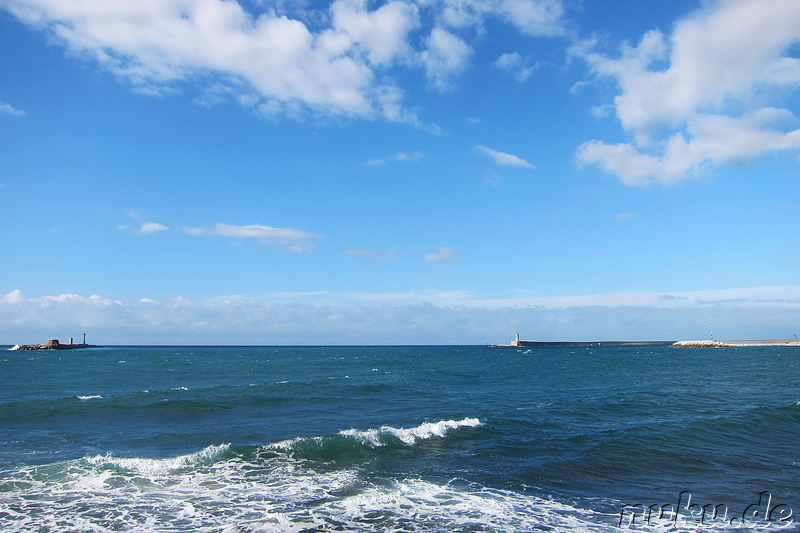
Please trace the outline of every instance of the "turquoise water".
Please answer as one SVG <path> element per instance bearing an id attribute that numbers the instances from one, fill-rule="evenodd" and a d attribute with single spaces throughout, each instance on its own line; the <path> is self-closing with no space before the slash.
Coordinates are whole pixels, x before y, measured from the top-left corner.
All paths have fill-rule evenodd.
<path id="1" fill-rule="evenodd" d="M 116 347 L 60 352 L 0 351 L 0 531 L 199 531 L 218 532 L 295 531 L 476 531 L 765 530 L 797 531 L 800 520 L 800 350 L 789 348 L 684 349 L 615 346 L 512 348 L 432 347 Z M 645 516 L 646 506 L 666 511 Z"/>

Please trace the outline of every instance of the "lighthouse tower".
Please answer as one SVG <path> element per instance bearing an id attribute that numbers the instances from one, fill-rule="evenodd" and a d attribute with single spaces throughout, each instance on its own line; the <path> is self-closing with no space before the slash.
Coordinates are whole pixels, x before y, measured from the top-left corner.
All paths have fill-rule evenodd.
<path id="1" fill-rule="evenodd" d="M 517 347 L 520 346 L 520 336 L 518 332 L 515 335 L 515 339 L 512 343 L 512 347 L 513 346 Z"/>

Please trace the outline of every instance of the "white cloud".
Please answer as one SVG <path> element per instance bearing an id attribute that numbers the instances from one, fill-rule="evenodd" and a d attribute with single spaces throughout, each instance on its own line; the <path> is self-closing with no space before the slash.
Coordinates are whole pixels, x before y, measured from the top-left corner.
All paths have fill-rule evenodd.
<path id="1" fill-rule="evenodd" d="M 169 229 L 168 227 L 159 223 L 153 222 L 142 223 L 140 227 L 139 233 L 144 234 L 148 234 L 166 231 Z"/>
<path id="2" fill-rule="evenodd" d="M 460 292 L 337 295 L 323 292 L 255 298 L 235 296 L 196 301 L 179 297 L 154 300 L 146 298 L 130 303 L 96 295 L 88 297 L 72 294 L 28 298 L 17 290 L 0 297 L 0 343 L 37 343 L 49 338 L 66 338 L 88 332 L 88 341 L 97 344 L 303 344 L 480 344 L 509 341 L 517 330 L 527 340 L 671 340 L 707 338 L 709 321 L 714 323 L 715 336 L 720 339 L 791 339 L 800 321 L 800 286 L 787 286 L 672 293 L 620 294 L 481 300 Z"/>
<path id="3" fill-rule="evenodd" d="M 385 158 L 377 158 L 368 160 L 365 166 L 380 166 L 388 163 L 389 162 L 414 162 L 419 161 L 425 156 L 419 151 L 410 153 L 404 152 L 399 152 Z"/>
<path id="4" fill-rule="evenodd" d="M 289 228 L 276 228 L 257 224 L 240 226 L 218 223 L 209 229 L 186 227 L 182 228 L 185 233 L 198 236 L 211 235 L 240 239 L 256 239 L 266 245 L 278 245 L 291 251 L 303 253 L 313 251 L 315 245 L 312 241 L 322 238 L 321 235 L 301 230 Z"/>
<path id="5" fill-rule="evenodd" d="M 337 0 L 331 7 L 334 28 L 344 34 L 354 43 L 363 49 L 371 63 L 376 64 L 388 63 L 398 58 L 410 55 L 411 48 L 407 40 L 409 32 L 419 26 L 418 13 L 415 5 L 397 1 L 390 2 L 371 12 L 366 11 L 366 0 Z"/>
<path id="6" fill-rule="evenodd" d="M 23 294 L 21 290 L 16 289 L 7 294 L 3 295 L 2 301 L 5 303 L 14 304 L 19 304 L 23 303 L 26 299 Z"/>
<path id="7" fill-rule="evenodd" d="M 800 60 L 788 54 L 790 47 L 800 41 L 800 3 L 793 0 L 762 1 L 758 0 L 717 0 L 680 21 L 668 37 L 657 31 L 647 32 L 636 46 L 624 45 L 619 58 L 613 59 L 593 51 L 594 43 L 576 50 L 597 74 L 615 79 L 621 91 L 614 100 L 614 109 L 623 129 L 633 137 L 631 143 L 610 145 L 598 140 L 588 142 L 578 149 L 578 160 L 584 164 L 595 164 L 629 184 L 673 183 L 696 174 L 707 164 L 719 165 L 753 158 L 770 152 L 800 148 L 800 130 L 791 128 L 797 121 L 793 112 L 779 107 L 787 94 L 795 91 L 800 83 Z"/>
<path id="8" fill-rule="evenodd" d="M 393 120 L 413 119 L 408 112 L 398 114 L 395 108 L 402 92 L 388 91 L 376 80 L 369 63 L 381 64 L 407 53 L 406 34 L 418 24 L 416 8 L 404 3 L 392 2 L 373 12 L 367 12 L 364 2 L 340 1 L 332 5 L 334 27 L 312 33 L 303 22 L 278 15 L 269 10 L 254 18 L 236 1 L 210 0 L 171 0 L 130 2 L 126 0 L 107 0 L 101 3 L 72 0 L 8 0 L 4 5 L 21 20 L 33 26 L 45 29 L 72 50 L 91 57 L 147 92 L 155 92 L 178 82 L 208 76 L 245 94 L 258 95 L 255 107 L 265 112 L 301 113 L 308 111 L 369 118 L 391 114 Z"/>
<path id="9" fill-rule="evenodd" d="M 426 49 L 419 55 L 424 66 L 429 83 L 437 90 L 444 91 L 451 87 L 453 77 L 465 69 L 472 50 L 468 44 L 457 36 L 439 27 L 432 30 L 426 41 Z"/>
<path id="10" fill-rule="evenodd" d="M 564 9 L 561 0 L 442 0 L 437 2 L 421 2 L 425 4 L 434 4 L 441 7 L 440 19 L 449 27 L 458 28 L 482 25 L 488 16 L 495 15 L 527 34 L 534 36 L 561 36 L 564 32 L 564 23 L 563 19 Z"/>
<path id="11" fill-rule="evenodd" d="M 13 116 L 21 116 L 26 114 L 26 112 L 15 108 L 9 104 L 0 101 L 0 114 L 5 114 Z"/>
<path id="12" fill-rule="evenodd" d="M 482 153 L 490 157 L 497 165 L 525 168 L 535 168 L 532 164 L 521 158 L 510 154 L 494 150 L 485 146 L 479 145 L 475 148 Z"/>
<path id="13" fill-rule="evenodd" d="M 507 21 L 513 24 L 526 33 L 533 36 L 558 36 L 564 34 L 563 21 L 563 9 L 562 2 L 558 0 L 502 0 L 497 3 L 497 8 L 505 17 Z"/>
<path id="14" fill-rule="evenodd" d="M 106 0 L 98 3 L 81 0 L 4 0 L 1 5 L 24 23 L 49 33 L 55 40 L 76 53 L 93 60 L 134 85 L 135 90 L 147 94 L 166 94 L 190 85 L 197 87 L 197 102 L 207 105 L 231 98 L 267 117 L 284 116 L 300 120 L 309 115 L 387 119 L 437 131 L 437 126 L 425 126 L 413 110 L 404 105 L 405 92 L 397 85 L 394 67 L 423 68 L 430 85 L 441 92 L 453 86 L 455 77 L 466 68 L 472 49 L 455 31 L 481 25 L 489 17 L 495 17 L 529 35 L 555 36 L 563 33 L 561 0 L 471 0 L 465 1 L 391 0 L 372 9 L 368 0 L 338 0 L 301 8 L 288 2 L 251 4 L 241 0 Z M 17 112 L 3 103 L 0 112 Z"/>
<path id="15" fill-rule="evenodd" d="M 205 228 L 199 227 L 186 227 L 184 226 L 180 229 L 185 233 L 191 235 L 200 236 L 209 235 L 209 230 Z"/>
<path id="16" fill-rule="evenodd" d="M 442 262 L 455 261 L 460 259 L 455 249 L 451 247 L 438 247 L 431 253 L 425 255 L 424 257 L 425 261 L 432 262 Z"/>
<path id="17" fill-rule="evenodd" d="M 515 52 L 502 54 L 495 62 L 495 66 L 513 75 L 516 81 L 520 83 L 524 83 L 538 67 L 538 64 L 531 64 L 530 59 L 526 57 L 524 58 Z"/>
<path id="18" fill-rule="evenodd" d="M 702 162 L 702 157 L 693 147 L 686 142 L 681 134 L 676 134 L 667 142 L 662 154 L 654 155 L 640 152 L 634 145 L 624 143 L 609 145 L 600 141 L 592 141 L 582 144 L 576 151 L 577 162 L 581 165 L 599 164 L 607 173 L 618 176 L 625 185 L 640 186 L 656 183 L 663 184 L 672 184 L 686 178 L 689 172 L 699 170 L 697 166 Z"/>
<path id="19" fill-rule="evenodd" d="M 695 148 L 709 158 L 720 164 L 751 159 L 771 151 L 800 148 L 800 130 L 785 132 L 769 125 L 777 125 L 781 123 L 794 124 L 800 122 L 792 113 L 785 109 L 761 108 L 737 118 L 721 115 L 699 114 L 688 128 L 695 139 Z"/>

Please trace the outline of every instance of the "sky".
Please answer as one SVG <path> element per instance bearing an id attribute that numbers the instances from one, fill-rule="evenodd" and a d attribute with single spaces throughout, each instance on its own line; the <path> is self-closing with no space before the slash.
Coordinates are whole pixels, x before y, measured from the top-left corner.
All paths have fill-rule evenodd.
<path id="1" fill-rule="evenodd" d="M 800 332 L 800 3 L 795 0 L 613 0 L 419 0 L 314 2 L 306 0 L 0 0 L 0 246 L 0 344 L 26 344 L 73 337 L 100 344 L 484 344 L 511 341 L 516 331 L 527 340 L 788 339 Z"/>

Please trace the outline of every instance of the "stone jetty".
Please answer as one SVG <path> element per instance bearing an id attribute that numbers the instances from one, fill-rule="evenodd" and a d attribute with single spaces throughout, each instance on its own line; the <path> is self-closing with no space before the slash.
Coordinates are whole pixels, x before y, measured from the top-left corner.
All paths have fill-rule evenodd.
<path id="1" fill-rule="evenodd" d="M 712 347 L 716 348 L 731 347 L 768 347 L 772 346 L 781 347 L 800 347 L 800 341 L 795 340 L 739 340 L 729 341 L 707 340 L 692 340 L 678 341 L 672 344 L 672 347 L 683 348 Z"/>
<path id="2" fill-rule="evenodd" d="M 50 339 L 44 344 L 20 345 L 15 346 L 12 350 L 68 350 L 72 349 L 93 348 L 98 346 L 87 344 L 85 342 L 85 334 L 83 343 L 73 343 L 73 339 L 71 338 L 69 344 L 61 344 L 58 339 Z"/>

